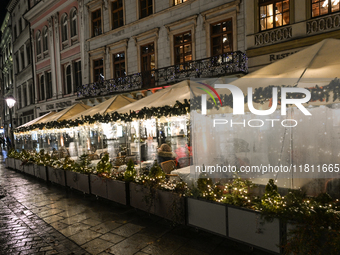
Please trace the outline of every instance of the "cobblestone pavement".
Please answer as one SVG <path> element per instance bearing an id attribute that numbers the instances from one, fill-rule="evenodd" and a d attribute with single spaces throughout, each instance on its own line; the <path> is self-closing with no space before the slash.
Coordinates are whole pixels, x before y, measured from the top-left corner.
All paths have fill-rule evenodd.
<path id="1" fill-rule="evenodd" d="M 139 255 L 152 254 L 200 255 L 209 254 L 242 255 L 249 254 L 264 255 L 268 253 L 257 251 L 252 251 L 247 247 L 230 241 L 224 238 L 185 226 L 172 226 L 171 223 L 132 208 L 101 200 L 97 200 L 92 196 L 84 195 L 57 185 L 53 185 L 26 175 L 5 168 L 3 163 L 0 163 L 0 254 L 102 254 L 128 255 L 133 254 Z"/>

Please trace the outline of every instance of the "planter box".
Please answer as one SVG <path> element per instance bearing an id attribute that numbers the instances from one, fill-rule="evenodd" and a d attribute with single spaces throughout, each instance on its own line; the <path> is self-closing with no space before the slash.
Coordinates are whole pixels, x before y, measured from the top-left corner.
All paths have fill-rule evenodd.
<path id="1" fill-rule="evenodd" d="M 192 198 L 187 198 L 187 219 L 188 225 L 194 226 L 215 233 L 225 236 L 227 236 L 227 209 L 226 205 L 220 204 L 213 202 L 205 200 L 200 200 Z"/>
<path id="2" fill-rule="evenodd" d="M 66 173 L 66 182 L 68 187 L 81 191 L 84 193 L 90 194 L 90 190 L 89 175 L 84 174 L 70 171 L 65 171 Z"/>
<path id="3" fill-rule="evenodd" d="M 9 168 L 9 158 L 5 158 L 5 167 L 8 168 Z"/>
<path id="4" fill-rule="evenodd" d="M 14 158 L 7 158 L 8 166 L 9 168 L 14 169 L 15 169 L 15 163 Z"/>
<path id="5" fill-rule="evenodd" d="M 129 190 L 129 183 L 127 182 L 116 180 L 111 179 L 107 179 L 107 198 L 112 201 L 125 205 L 129 205 L 130 203 Z"/>
<path id="6" fill-rule="evenodd" d="M 107 193 L 107 179 L 105 178 L 100 177 L 96 175 L 92 175 L 91 173 L 90 178 L 90 182 L 91 194 L 93 194 L 99 197 L 105 198 L 106 199 L 108 198 Z"/>
<path id="7" fill-rule="evenodd" d="M 42 179 L 46 181 L 48 180 L 47 171 L 47 167 L 43 165 L 34 165 L 34 175 L 38 178 Z"/>
<path id="8" fill-rule="evenodd" d="M 34 165 L 32 164 L 27 164 L 25 165 L 24 166 L 24 172 L 27 174 L 34 176 Z"/>
<path id="9" fill-rule="evenodd" d="M 244 242 L 275 253 L 280 253 L 280 249 L 278 246 L 280 243 L 280 222 L 277 218 L 270 222 L 264 220 L 259 212 L 257 212 L 241 208 L 228 207 L 228 221 L 229 237 L 236 240 Z"/>
<path id="10" fill-rule="evenodd" d="M 175 193 L 169 191 L 159 190 L 155 190 L 154 194 L 151 194 L 149 188 L 135 183 L 130 183 L 130 205 L 136 208 L 156 215 L 175 222 L 183 224 L 185 223 L 185 202 L 184 198 Z"/>
<path id="11" fill-rule="evenodd" d="M 19 171 L 23 172 L 23 168 L 24 168 L 22 164 L 22 161 L 18 159 L 14 159 L 15 163 L 15 169 Z"/>
<path id="12" fill-rule="evenodd" d="M 48 166 L 47 169 L 48 176 L 48 180 L 54 183 L 56 183 L 62 185 L 62 186 L 66 186 L 66 184 L 65 171 L 63 169 L 59 169 Z"/>
<path id="13" fill-rule="evenodd" d="M 155 206 L 149 190 L 147 187 L 134 183 L 130 183 L 129 187 L 130 189 L 130 205 L 135 208 L 154 214 L 155 212 Z"/>

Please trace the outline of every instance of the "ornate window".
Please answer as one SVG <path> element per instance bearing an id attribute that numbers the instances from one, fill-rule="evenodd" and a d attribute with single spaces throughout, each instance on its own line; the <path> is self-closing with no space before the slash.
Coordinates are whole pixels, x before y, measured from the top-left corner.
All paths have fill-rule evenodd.
<path id="1" fill-rule="evenodd" d="M 221 55 L 228 52 L 233 51 L 233 39 L 232 37 L 233 33 L 232 18 L 227 20 L 211 24 L 210 32 L 211 40 L 211 56 Z"/>
<path id="2" fill-rule="evenodd" d="M 71 94 L 72 92 L 72 80 L 71 69 L 71 65 L 69 65 L 66 67 L 65 74 L 65 95 Z"/>
<path id="3" fill-rule="evenodd" d="M 98 59 L 94 60 L 93 61 L 93 82 L 96 82 L 104 80 L 104 73 L 103 75 L 104 69 L 103 62 L 103 58 Z"/>
<path id="4" fill-rule="evenodd" d="M 112 28 L 115 29 L 124 25 L 123 8 L 123 0 L 116 0 L 112 2 Z"/>
<path id="5" fill-rule="evenodd" d="M 36 34 L 36 43 L 37 55 L 40 55 L 41 53 L 41 32 L 38 30 Z"/>
<path id="6" fill-rule="evenodd" d="M 45 88 L 44 79 L 44 75 L 41 75 L 40 78 L 40 101 L 45 100 Z"/>
<path id="7" fill-rule="evenodd" d="M 117 78 L 126 76 L 125 65 L 125 52 L 121 52 L 113 55 L 114 74 L 114 78 Z"/>
<path id="8" fill-rule="evenodd" d="M 82 78 L 81 65 L 81 61 L 76 61 L 78 62 L 74 62 L 74 66 L 75 80 L 75 85 L 76 87 L 81 85 L 82 83 Z"/>
<path id="9" fill-rule="evenodd" d="M 102 34 L 102 30 L 101 17 L 101 9 L 98 9 L 92 12 L 92 36 L 97 36 L 101 34 Z"/>
<path id="10" fill-rule="evenodd" d="M 74 8 L 71 12 L 70 17 L 71 15 L 71 37 L 73 37 L 77 35 L 77 10 L 75 9 Z"/>
<path id="11" fill-rule="evenodd" d="M 185 62 L 191 61 L 193 59 L 192 56 L 192 36 L 191 31 L 190 31 L 175 35 L 174 36 L 174 55 L 175 53 L 174 60 L 175 64 L 182 64 Z"/>
<path id="12" fill-rule="evenodd" d="M 263 31 L 265 30 L 283 26 L 289 24 L 290 20 L 289 11 L 289 0 L 261 0 L 259 1 L 260 19 L 260 30 Z"/>
<path id="13" fill-rule="evenodd" d="M 65 14 L 62 16 L 61 23 L 61 28 L 62 38 L 62 42 L 63 42 L 67 41 L 68 37 L 68 25 L 67 14 Z"/>
<path id="14" fill-rule="evenodd" d="M 339 11 L 340 9 L 340 1 L 338 0 L 311 0 L 312 4 L 312 17 L 315 17 L 323 15 L 330 13 Z"/>
<path id="15" fill-rule="evenodd" d="M 46 26 L 43 28 L 43 52 L 48 51 L 48 30 Z"/>
<path id="16" fill-rule="evenodd" d="M 52 98 L 53 93 L 52 86 L 52 73 L 50 72 L 48 72 L 47 75 L 46 93 L 46 99 L 48 99 Z"/>
<path id="17" fill-rule="evenodd" d="M 153 0 L 139 0 L 140 2 L 139 1 L 140 11 L 140 18 L 144 18 L 153 14 Z"/>

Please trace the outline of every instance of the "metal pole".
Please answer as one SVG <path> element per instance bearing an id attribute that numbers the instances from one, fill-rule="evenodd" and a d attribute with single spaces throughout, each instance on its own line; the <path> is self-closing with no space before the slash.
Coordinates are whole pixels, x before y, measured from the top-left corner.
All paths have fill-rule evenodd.
<path id="1" fill-rule="evenodd" d="M 11 142 L 11 148 L 15 149 L 14 135 L 13 128 L 12 113 L 11 107 L 10 109 L 9 107 L 9 112 L 10 118 L 11 130 L 10 128 L 11 132 L 10 136 Z"/>

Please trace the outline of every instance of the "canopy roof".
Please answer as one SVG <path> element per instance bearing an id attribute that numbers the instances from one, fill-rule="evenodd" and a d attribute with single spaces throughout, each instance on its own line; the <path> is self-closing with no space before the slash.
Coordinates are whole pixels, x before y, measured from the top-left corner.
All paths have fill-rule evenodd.
<path id="1" fill-rule="evenodd" d="M 91 108 L 78 114 L 74 115 L 71 119 L 76 120 L 74 119 L 81 118 L 81 116 L 93 116 L 98 113 L 102 115 L 109 113 L 127 105 L 128 105 L 136 101 L 137 100 L 121 95 L 117 95 Z"/>
<path id="2" fill-rule="evenodd" d="M 68 120 L 75 115 L 85 111 L 86 110 L 87 110 L 92 107 L 84 104 L 85 103 L 79 102 L 61 111 L 56 113 L 53 115 L 49 116 L 46 118 L 40 120 L 35 124 L 41 123 L 45 123 L 53 121 L 57 121 Z"/>
<path id="3" fill-rule="evenodd" d="M 249 74 L 232 83 L 240 88 L 245 92 L 247 87 L 251 87 L 255 88 L 260 87 L 266 87 L 270 85 L 280 86 L 283 85 L 295 85 L 306 88 L 315 86 L 316 84 L 320 86 L 327 85 L 335 78 L 340 76 L 340 53 L 338 50 L 340 47 L 340 40 L 336 39 L 325 39 L 325 40 L 306 48 L 296 53 Z"/>
<path id="4" fill-rule="evenodd" d="M 53 116 L 57 113 L 53 112 L 50 112 L 46 114 L 30 121 L 16 128 L 18 128 L 27 127 L 28 126 L 38 123 L 38 121 L 43 121 L 48 118 Z"/>

